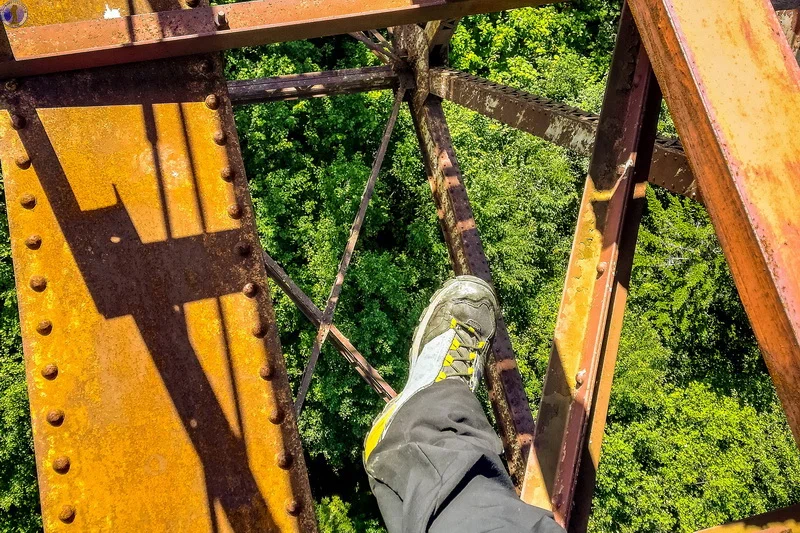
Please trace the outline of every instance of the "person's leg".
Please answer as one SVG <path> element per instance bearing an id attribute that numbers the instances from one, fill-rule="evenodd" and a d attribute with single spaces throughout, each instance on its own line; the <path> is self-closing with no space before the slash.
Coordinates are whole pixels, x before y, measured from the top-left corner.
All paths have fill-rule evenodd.
<path id="1" fill-rule="evenodd" d="M 501 458 L 502 446 L 469 385 L 476 386 L 494 327 L 497 304 L 491 289 L 477 278 L 461 277 L 450 282 L 435 295 L 417 330 L 411 352 L 411 369 L 409 381 L 397 399 L 390 403 L 376 422 L 367 438 L 364 457 L 372 488 L 390 533 L 427 532 L 450 532 L 465 533 L 494 531 L 552 533 L 565 533 L 548 512 L 519 501 Z"/>

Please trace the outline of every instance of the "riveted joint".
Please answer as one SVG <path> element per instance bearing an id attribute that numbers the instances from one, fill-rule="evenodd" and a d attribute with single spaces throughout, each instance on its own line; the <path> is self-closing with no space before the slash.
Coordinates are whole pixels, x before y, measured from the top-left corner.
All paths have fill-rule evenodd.
<path id="1" fill-rule="evenodd" d="M 70 505 L 64 505 L 61 510 L 59 514 L 59 520 L 65 523 L 71 523 L 75 520 L 76 511 L 75 507 Z"/>
<path id="2" fill-rule="evenodd" d="M 254 283 L 246 283 L 243 288 L 242 291 L 245 296 L 249 298 L 253 298 L 257 295 L 259 291 L 259 286 Z"/>
<path id="3" fill-rule="evenodd" d="M 65 414 L 64 411 L 56 409 L 57 410 L 52 410 L 47 413 L 46 418 L 49 424 L 53 426 L 58 427 L 62 425 L 65 418 Z"/>
<path id="4" fill-rule="evenodd" d="M 209 109 L 213 110 L 217 110 L 220 105 L 220 101 L 217 95 L 213 94 L 209 94 L 205 99 L 205 104 Z"/>
<path id="5" fill-rule="evenodd" d="M 71 464 L 69 457 L 65 456 L 61 456 L 56 458 L 53 462 L 52 466 L 55 471 L 60 474 L 66 474 L 70 470 Z"/>
<path id="6" fill-rule="evenodd" d="M 292 516 L 298 516 L 302 510 L 302 506 L 300 502 L 294 499 L 289 499 L 286 504 L 286 512 Z"/>
<path id="7" fill-rule="evenodd" d="M 54 364 L 49 364 L 43 367 L 41 371 L 41 375 L 46 379 L 50 380 L 54 380 L 58 375 L 59 371 L 58 367 Z"/>

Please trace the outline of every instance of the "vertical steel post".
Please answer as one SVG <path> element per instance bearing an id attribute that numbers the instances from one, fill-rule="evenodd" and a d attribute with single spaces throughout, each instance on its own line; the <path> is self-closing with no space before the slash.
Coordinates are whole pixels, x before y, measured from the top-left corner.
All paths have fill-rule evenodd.
<path id="1" fill-rule="evenodd" d="M 582 531 L 586 524 L 576 525 L 569 521 L 577 482 L 581 478 L 580 495 L 586 500 L 581 506 L 581 522 L 586 520 L 597 466 L 626 299 L 648 171 L 650 167 L 661 100 L 661 94 L 629 10 L 623 6 L 619 32 L 590 167 L 579 212 L 578 222 L 557 324 L 551 357 L 536 427 L 534 445 L 529 459 L 522 497 L 526 502 L 553 510 L 557 520 L 572 531 Z"/>

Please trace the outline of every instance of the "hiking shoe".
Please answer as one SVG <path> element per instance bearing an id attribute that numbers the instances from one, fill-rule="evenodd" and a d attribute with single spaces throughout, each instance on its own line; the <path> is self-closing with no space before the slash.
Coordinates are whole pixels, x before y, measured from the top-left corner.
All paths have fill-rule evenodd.
<path id="1" fill-rule="evenodd" d="M 485 280 L 472 276 L 460 276 L 446 282 L 443 287 L 434 294 L 415 331 L 409 355 L 410 363 L 409 379 L 405 387 L 385 408 L 376 420 L 365 441 L 364 463 L 381 439 L 398 409 L 413 395 L 434 383 L 448 379 L 459 379 L 468 384 L 473 392 L 480 382 L 490 341 L 494 334 L 499 307 L 493 289 Z"/>

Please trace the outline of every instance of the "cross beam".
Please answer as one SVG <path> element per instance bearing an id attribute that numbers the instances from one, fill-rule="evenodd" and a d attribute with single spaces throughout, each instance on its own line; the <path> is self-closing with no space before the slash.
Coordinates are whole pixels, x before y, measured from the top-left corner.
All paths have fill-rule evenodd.
<path id="1" fill-rule="evenodd" d="M 219 51 L 227 49 L 335 35 L 405 24 L 415 24 L 437 19 L 451 19 L 477 14 L 552 3 L 554 0 L 372 0 L 368 4 L 355 0 L 327 0 L 323 2 L 310 2 L 298 0 L 256 0 L 211 7 L 207 6 L 155 13 L 127 14 L 119 18 L 86 20 L 66 23 L 23 27 L 6 30 L 13 60 L 6 49 L 6 60 L 0 62 L 0 78 L 35 75 L 61 71 Z"/>

